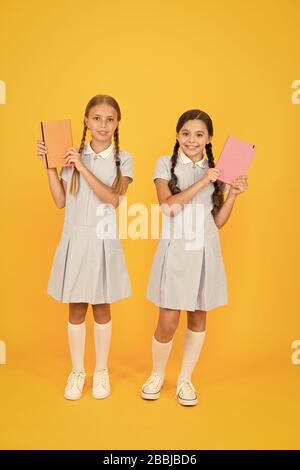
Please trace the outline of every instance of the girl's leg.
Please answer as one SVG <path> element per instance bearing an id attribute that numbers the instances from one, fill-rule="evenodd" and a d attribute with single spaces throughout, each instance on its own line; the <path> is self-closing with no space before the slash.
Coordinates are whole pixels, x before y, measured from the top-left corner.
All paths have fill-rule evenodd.
<path id="1" fill-rule="evenodd" d="M 88 303 L 69 303 L 69 312 L 68 333 L 70 352 L 72 361 L 73 371 L 80 371 L 84 372 L 84 353 L 85 343 L 86 329 L 85 318 L 88 307 Z"/>
<path id="2" fill-rule="evenodd" d="M 166 365 L 172 348 L 173 341 L 173 337 L 177 328 L 180 316 L 180 311 L 162 308 L 160 308 L 159 318 L 157 327 L 152 339 L 152 360 L 153 362 L 151 375 L 143 385 L 141 394 L 144 399 L 157 399 L 160 395 L 160 390 L 163 385 Z"/>
<path id="3" fill-rule="evenodd" d="M 201 332 L 205 331 L 206 327 L 206 311 L 197 310 L 195 311 L 188 311 L 187 314 L 187 327 L 191 330 L 197 332 L 201 331 Z"/>
<path id="4" fill-rule="evenodd" d="M 172 347 L 173 343 L 173 337 L 177 328 L 179 322 L 180 314 L 180 310 L 173 310 L 164 308 L 160 308 L 158 322 L 156 330 L 152 338 L 152 354 L 153 366 L 152 373 L 156 373 L 163 377 L 164 377 L 165 369 Z"/>
<path id="5" fill-rule="evenodd" d="M 93 397 L 99 399 L 107 397 L 110 393 L 110 387 L 107 363 L 109 352 L 111 339 L 112 325 L 110 310 L 110 304 L 96 304 L 92 305 L 94 318 L 94 336 L 96 356 L 96 363 L 93 381 Z"/>
<path id="6" fill-rule="evenodd" d="M 187 328 L 185 336 L 184 348 L 182 364 L 181 369 L 179 376 L 179 380 L 184 379 L 190 380 L 195 366 L 197 362 L 204 342 L 206 331 L 206 311 L 191 311 L 187 313 Z"/>
<path id="7" fill-rule="evenodd" d="M 97 304 L 92 306 L 94 318 L 94 336 L 96 356 L 96 365 L 95 370 L 101 370 L 107 367 L 107 361 L 108 357 L 111 338 L 112 324 L 110 310 L 110 304 Z"/>
<path id="8" fill-rule="evenodd" d="M 68 335 L 70 351 L 72 362 L 72 371 L 68 378 L 67 384 L 65 388 L 65 398 L 72 400 L 78 400 L 81 396 L 85 380 L 84 359 L 85 340 L 86 332 L 85 318 L 88 306 L 88 303 L 69 303 Z"/>
<path id="9" fill-rule="evenodd" d="M 158 322 L 156 330 L 154 336 L 157 340 L 163 343 L 168 342 L 172 340 L 178 325 L 180 316 L 180 310 L 173 310 L 164 308 L 160 308 Z"/>
<path id="10" fill-rule="evenodd" d="M 177 383 L 177 394 L 179 397 L 179 402 L 184 405 L 192 405 L 197 403 L 197 398 L 195 390 L 191 383 L 191 377 L 194 369 L 199 357 L 204 342 L 206 331 L 206 311 L 191 311 L 187 313 L 187 328 L 185 336 L 184 349 L 181 369 Z"/>

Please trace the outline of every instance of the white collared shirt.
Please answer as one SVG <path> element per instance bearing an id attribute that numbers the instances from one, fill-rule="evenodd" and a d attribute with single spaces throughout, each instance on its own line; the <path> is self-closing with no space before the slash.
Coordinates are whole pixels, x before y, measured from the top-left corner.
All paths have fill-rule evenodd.
<path id="1" fill-rule="evenodd" d="M 99 221 L 98 207 L 104 204 L 92 189 L 84 177 L 79 177 L 79 187 L 75 197 L 72 197 L 69 193 L 69 188 L 74 170 L 74 166 L 66 166 L 61 169 L 60 177 L 66 181 L 68 186 L 66 196 L 66 213 L 65 220 L 67 225 L 86 226 L 96 227 Z M 115 148 L 113 144 L 99 153 L 95 153 L 91 147 L 90 143 L 86 143 L 82 153 L 82 160 L 85 167 L 103 183 L 108 186 L 112 187 L 116 177 L 117 169 L 114 157 L 114 152 Z M 126 151 L 120 149 L 119 153 L 121 174 L 128 177 L 130 184 L 133 179 L 133 163 L 131 155 Z"/>
<path id="2" fill-rule="evenodd" d="M 112 142 L 109 147 L 104 150 L 103 150 L 98 153 L 95 152 L 92 148 L 90 144 L 90 142 L 88 142 L 85 147 L 84 153 L 87 155 L 94 155 L 98 157 L 100 156 L 101 157 L 104 159 L 106 159 L 114 150 L 114 146 Z"/>
<path id="3" fill-rule="evenodd" d="M 179 152 L 179 156 L 183 164 L 194 163 L 181 149 Z M 195 161 L 196 165 L 197 165 L 203 168 L 204 168 L 206 164 L 205 162 L 205 158 L 203 157 L 202 159 L 196 162 Z"/>

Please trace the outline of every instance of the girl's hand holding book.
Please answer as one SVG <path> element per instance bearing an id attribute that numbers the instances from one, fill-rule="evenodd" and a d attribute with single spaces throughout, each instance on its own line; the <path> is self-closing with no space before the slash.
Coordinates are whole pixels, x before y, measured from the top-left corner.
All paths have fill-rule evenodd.
<path id="1" fill-rule="evenodd" d="M 247 189 L 248 185 L 248 181 L 247 183 L 248 178 L 247 175 L 242 175 L 232 181 L 229 193 L 229 195 L 237 195 L 243 192 Z"/>
<path id="2" fill-rule="evenodd" d="M 65 161 L 65 164 L 68 166 L 75 166 L 76 168 L 79 172 L 83 170 L 85 167 L 85 166 L 82 161 L 80 153 L 78 153 L 78 149 L 76 149 L 73 147 L 66 152 L 66 153 L 64 157 Z"/>
<path id="3" fill-rule="evenodd" d="M 203 177 L 202 180 L 203 181 L 207 184 L 215 182 L 220 174 L 220 170 L 219 170 L 215 168 L 209 168 Z"/>
<path id="4" fill-rule="evenodd" d="M 37 154 L 39 159 L 44 162 L 44 159 L 47 152 L 47 148 L 44 144 L 43 140 L 39 139 L 38 141 L 37 139 Z"/>

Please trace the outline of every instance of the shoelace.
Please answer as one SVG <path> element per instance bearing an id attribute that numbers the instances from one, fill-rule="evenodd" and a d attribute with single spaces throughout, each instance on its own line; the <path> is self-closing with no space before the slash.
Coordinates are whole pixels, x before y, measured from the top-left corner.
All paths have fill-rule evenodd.
<path id="1" fill-rule="evenodd" d="M 68 385 L 69 387 L 73 387 L 74 385 L 78 386 L 83 381 L 84 377 L 84 373 L 80 371 L 73 371 L 70 376 L 68 381 Z"/>
<path id="2" fill-rule="evenodd" d="M 100 383 L 104 388 L 107 388 L 108 384 L 108 378 L 107 373 L 108 375 L 107 369 L 103 369 L 102 371 L 96 371 L 94 374 L 95 387 L 96 385 L 97 387 Z"/>
<path id="3" fill-rule="evenodd" d="M 182 390 L 184 395 L 185 391 L 188 394 L 190 394 L 191 391 L 195 393 L 195 389 L 190 380 L 182 380 L 177 389 L 176 394 L 177 396 Z"/>
<path id="4" fill-rule="evenodd" d="M 159 374 L 155 373 L 153 373 L 149 378 L 146 383 L 145 386 L 152 385 L 154 385 L 156 388 L 161 380 L 161 376 Z"/>

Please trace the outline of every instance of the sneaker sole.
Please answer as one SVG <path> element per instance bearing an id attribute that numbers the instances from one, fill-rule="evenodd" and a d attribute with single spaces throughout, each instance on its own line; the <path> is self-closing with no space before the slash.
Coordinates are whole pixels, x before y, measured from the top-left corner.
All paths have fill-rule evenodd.
<path id="1" fill-rule="evenodd" d="M 76 401 L 82 398 L 82 395 L 81 395 L 77 398 L 69 397 L 65 395 L 64 394 L 64 398 L 71 401 Z"/>
<path id="2" fill-rule="evenodd" d="M 99 399 L 97 400 L 108 398 L 106 397 L 110 396 L 110 392 L 105 395 L 99 396 L 95 396 L 97 395 L 92 394 L 92 397 L 95 399 Z"/>
<path id="3" fill-rule="evenodd" d="M 183 405 L 184 406 L 193 406 L 198 404 L 198 400 L 197 398 L 192 400 L 188 400 L 180 398 L 179 396 L 178 399 L 179 404 Z"/>
<path id="4" fill-rule="evenodd" d="M 149 394 L 142 391 L 141 393 L 141 397 L 144 399 L 149 400 L 155 400 L 159 398 L 160 398 L 160 392 L 156 393 Z"/>

